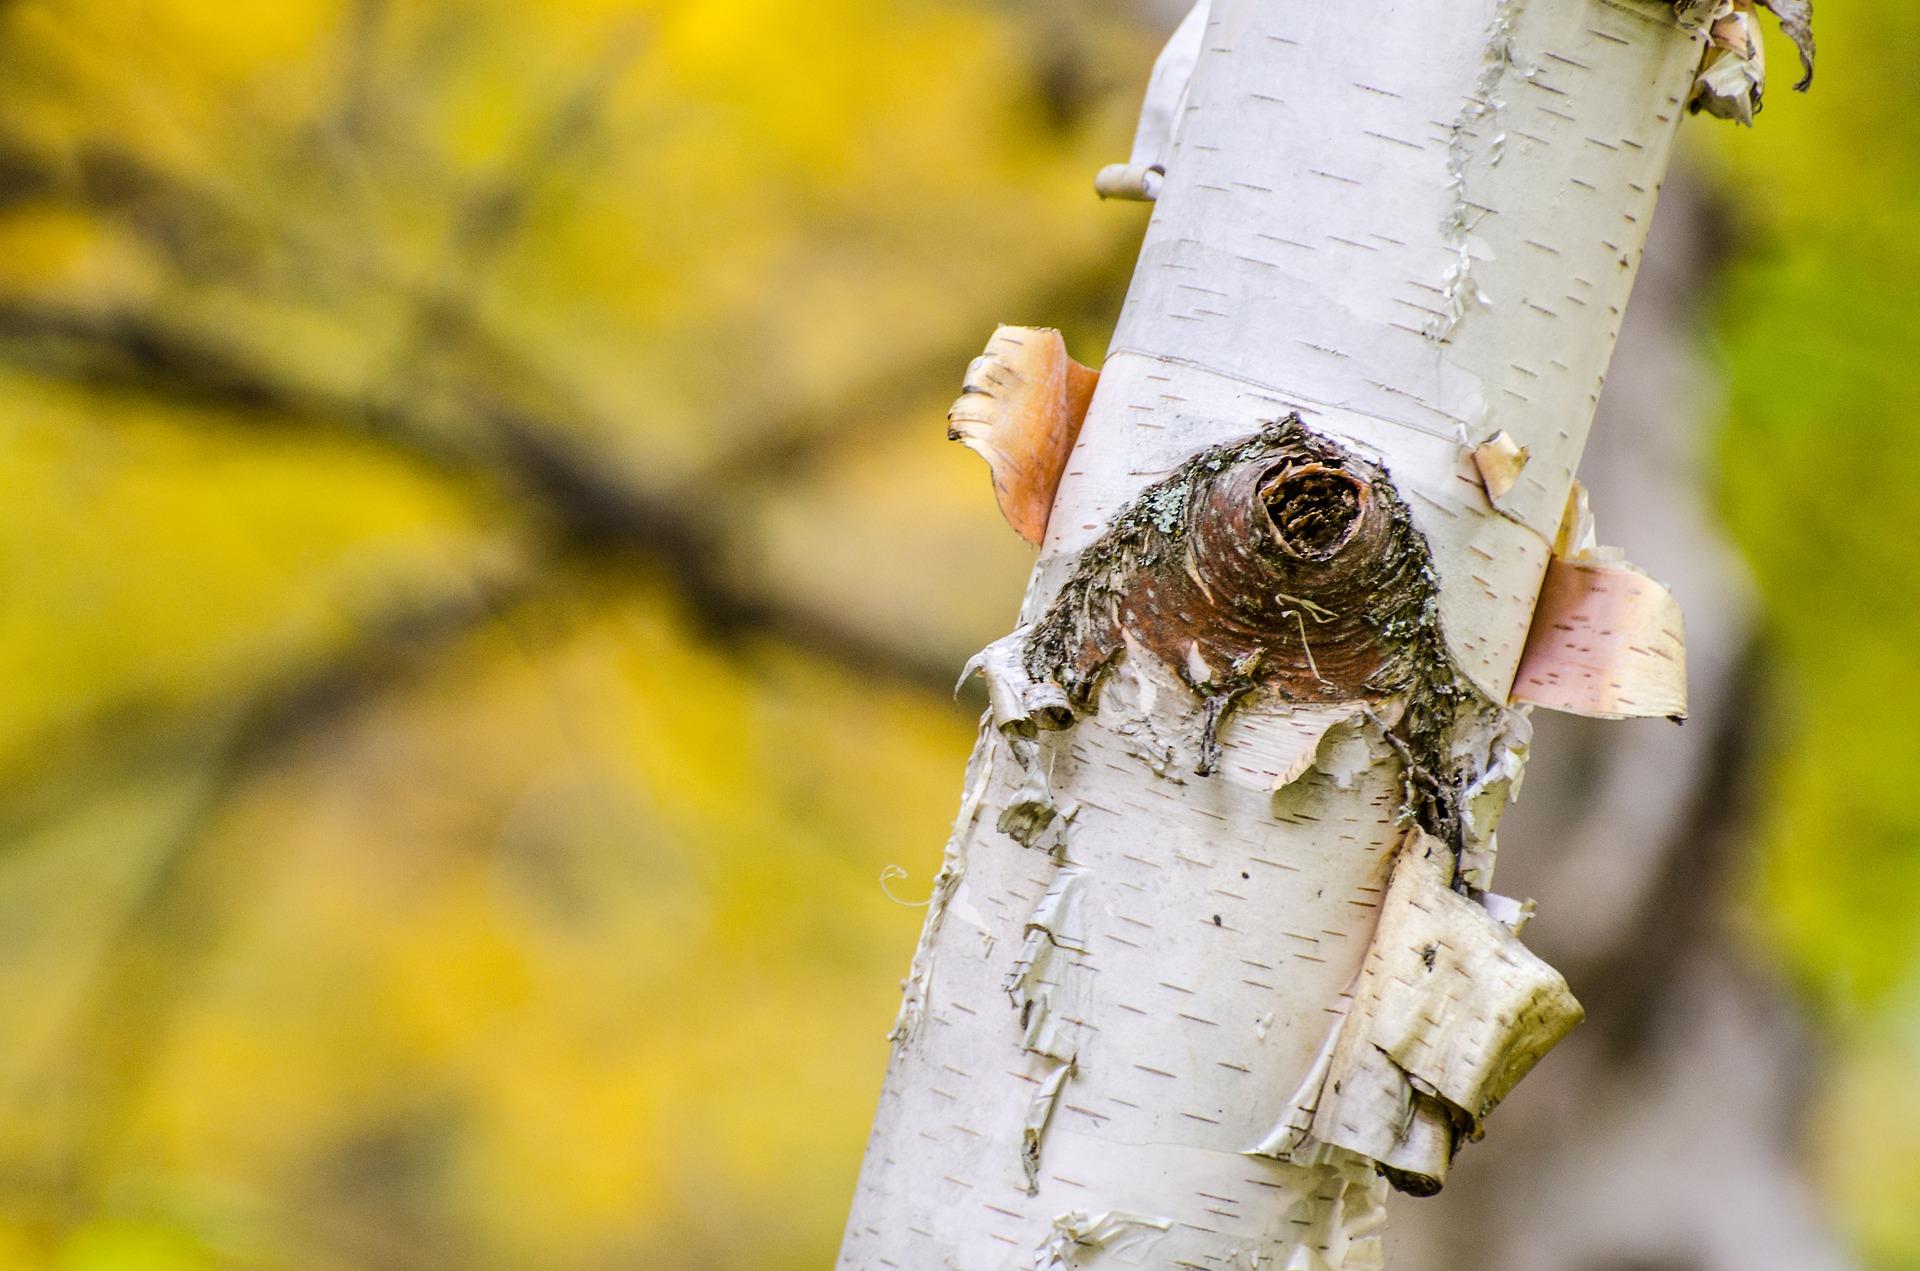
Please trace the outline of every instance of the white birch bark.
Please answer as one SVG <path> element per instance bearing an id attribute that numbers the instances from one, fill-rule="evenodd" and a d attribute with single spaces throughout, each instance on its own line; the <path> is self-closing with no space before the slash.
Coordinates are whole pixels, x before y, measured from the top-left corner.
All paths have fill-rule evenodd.
<path id="1" fill-rule="evenodd" d="M 1666 5 L 1645 0 L 1482 0 L 1448 5 L 1215 0 L 1129 298 L 1056 502 L 1022 618 L 1034 624 L 1116 516 L 1195 453 L 1248 438 L 1283 415 L 1385 467 L 1431 552 L 1447 654 L 1489 704 L 1452 740 L 1465 777 L 1493 768 L 1464 836 L 1478 843 L 1477 886 L 1490 882 L 1492 825 L 1524 752 L 1524 718 L 1490 704 L 1506 703 L 1701 47 Z M 1330 1127 L 1314 1106 L 1351 1002 L 1381 996 L 1357 984 L 1389 885 L 1406 892 L 1408 778 L 1400 749 L 1352 702 L 1289 705 L 1278 692 L 1248 697 L 1221 731 L 1217 771 L 1196 775 L 1205 712 L 1178 668 L 1132 646 L 1072 728 L 1022 737 L 1018 652 L 989 656 L 999 717 L 985 722 L 895 1034 L 895 1050 L 840 1258 L 842 1268 L 1244 1267 L 1315 1271 L 1379 1267 L 1384 1191 L 1369 1133 L 1415 1151 L 1418 1125 Z M 1361 1044 L 1417 1120 L 1457 1071 Z M 1473 458 L 1473 447 L 1502 430 L 1531 457 L 1494 507 Z"/>

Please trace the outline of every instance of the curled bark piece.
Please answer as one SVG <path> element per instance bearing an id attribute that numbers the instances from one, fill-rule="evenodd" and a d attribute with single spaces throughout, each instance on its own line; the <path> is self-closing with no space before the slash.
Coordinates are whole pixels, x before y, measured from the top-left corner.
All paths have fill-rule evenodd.
<path id="1" fill-rule="evenodd" d="M 1455 1122 L 1441 1102 L 1415 1086 L 1407 1073 L 1356 1027 L 1342 1036 L 1310 1132 L 1313 1138 L 1366 1156 L 1397 1191 L 1422 1198 L 1442 1191 L 1460 1136 Z"/>
<path id="2" fill-rule="evenodd" d="M 977 674 L 986 684 L 994 727 L 1011 738 L 1033 739 L 1042 731 L 1059 731 L 1071 726 L 1075 718 L 1062 689 L 1050 683 L 1033 681 L 1023 665 L 1023 651 L 1030 629 L 1023 626 L 977 653 L 966 665 L 961 676 L 960 685 Z"/>
<path id="3" fill-rule="evenodd" d="M 1688 107 L 1749 126 L 1761 107 L 1765 85 L 1765 59 L 1757 20 L 1750 0 L 1730 0 L 1707 26 L 1709 41 Z"/>
<path id="4" fill-rule="evenodd" d="M 1301 1111 L 1294 1111 L 1256 1150 L 1295 1159 L 1312 1139 L 1372 1158 L 1394 1187 L 1419 1196 L 1439 1191 L 1458 1142 L 1479 1137 L 1484 1119 L 1533 1065 L 1577 1024 L 1584 1014 L 1559 975 L 1519 943 L 1512 929 L 1526 918 L 1527 908 L 1498 898 L 1497 914 L 1453 890 L 1454 857 L 1446 845 L 1415 829 L 1400 851 L 1368 956 L 1318 1087 L 1295 1097 L 1300 1109 L 1312 1100 L 1312 1117 L 1303 1136 Z"/>
<path id="5" fill-rule="evenodd" d="M 1070 359 L 1062 335 L 1054 329 L 1001 326 L 967 371 L 961 396 L 949 410 L 949 438 L 963 443 L 988 462 L 1000 510 L 1010 525 L 1026 540 L 1037 545 L 1044 536 L 1059 481 L 1090 402 L 1099 373 Z"/>
<path id="6" fill-rule="evenodd" d="M 1808 91 L 1813 81 L 1816 51 L 1812 25 L 1812 0 L 1679 0 L 1677 11 L 1685 23 L 1707 31 L 1709 43 L 1690 101 L 1690 108 L 1749 125 L 1762 106 L 1765 83 L 1765 61 L 1755 6 L 1771 11 L 1799 53 L 1803 75 L 1793 86 L 1796 91 Z"/>
<path id="7" fill-rule="evenodd" d="M 1073 1211 L 1054 1218 L 1050 1236 L 1037 1252 L 1034 1271 L 1067 1271 L 1087 1265 L 1088 1257 L 1102 1252 L 1119 1253 L 1137 1249 L 1173 1227 L 1170 1220 L 1111 1210 L 1092 1217 L 1082 1211 Z"/>
<path id="8" fill-rule="evenodd" d="M 1516 940 L 1508 923 L 1450 888 L 1451 861 L 1443 846 L 1415 832 L 1406 850 L 1405 867 L 1413 875 L 1404 885 L 1405 909 L 1391 909 L 1395 922 L 1377 938 L 1378 960 L 1369 968 L 1377 987 L 1368 1031 L 1371 1040 L 1418 1084 L 1467 1117 L 1465 1131 L 1477 1138 L 1484 1120 L 1547 1051 L 1563 1039 L 1585 1015 L 1561 976 Z M 1509 901 L 1500 910 L 1517 921 L 1520 907 Z"/>
<path id="9" fill-rule="evenodd" d="M 1147 86 L 1129 162 L 1105 166 L 1095 178 L 1095 188 L 1100 197 L 1138 201 L 1155 201 L 1158 197 L 1210 12 L 1211 0 L 1199 0 L 1179 25 L 1157 59 Z"/>
<path id="10" fill-rule="evenodd" d="M 1665 587 L 1631 565 L 1606 560 L 1553 558 L 1549 563 L 1533 622 L 1511 694 L 1511 701 L 1596 718 L 1685 718 L 1687 711 L 1684 627 L 1680 607 Z"/>
<path id="11" fill-rule="evenodd" d="M 1497 508 L 1517 483 L 1530 457 L 1528 448 L 1520 445 L 1502 429 L 1473 450 L 1472 457 L 1490 500 Z"/>
<path id="12" fill-rule="evenodd" d="M 1103 199 L 1149 202 L 1157 201 L 1164 180 L 1165 170 L 1158 163 L 1149 165 L 1135 164 L 1113 164 L 1103 167 L 1096 175 L 1094 184 L 1096 193 Z"/>

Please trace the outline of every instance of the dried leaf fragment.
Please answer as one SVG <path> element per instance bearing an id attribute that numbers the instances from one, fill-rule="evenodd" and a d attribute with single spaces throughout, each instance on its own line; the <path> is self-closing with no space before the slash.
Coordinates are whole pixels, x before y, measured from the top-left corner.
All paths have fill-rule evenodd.
<path id="1" fill-rule="evenodd" d="M 1061 477 L 1090 402 L 1099 373 L 1070 359 L 1060 332 L 1054 329 L 1001 326 L 967 371 L 962 394 L 949 411 L 949 438 L 963 443 L 988 462 L 999 506 L 1008 523 L 1027 541 L 1037 544 L 1042 540 Z"/>

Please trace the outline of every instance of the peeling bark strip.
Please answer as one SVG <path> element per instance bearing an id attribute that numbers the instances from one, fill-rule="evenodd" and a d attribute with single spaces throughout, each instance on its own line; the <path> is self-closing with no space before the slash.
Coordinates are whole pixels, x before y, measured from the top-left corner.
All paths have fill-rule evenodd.
<path id="1" fill-rule="evenodd" d="M 1097 380 L 1097 373 L 1071 359 L 1058 330 L 1002 326 L 967 371 L 962 394 L 949 411 L 949 439 L 961 441 L 988 462 L 999 505 L 1009 524 L 1027 541 L 1038 544 L 1042 540 L 1065 462 L 1076 440 Z"/>
<path id="2" fill-rule="evenodd" d="M 1663 585 L 1626 561 L 1618 548 L 1599 546 L 1586 490 L 1577 480 L 1572 487 L 1541 589 L 1527 643 L 1511 689 L 1510 701 L 1593 718 L 1614 719 L 1665 717 L 1679 724 L 1688 714 L 1684 623 L 1679 604 Z"/>
<path id="3" fill-rule="evenodd" d="M 953 426 L 992 463 L 1003 510 L 1042 549 L 1017 630 L 979 655 L 991 709 L 912 974 L 840 1261 L 841 1271 L 1149 1266 L 1379 1271 L 1387 1184 L 1430 1192 L 1503 1095 L 1579 1015 L 1565 984 L 1517 941 L 1530 904 L 1491 896 L 1501 813 L 1520 784 L 1531 732 L 1509 694 L 1575 708 L 1665 700 L 1628 682 L 1679 652 L 1664 602 L 1593 546 L 1572 479 L 1672 143 L 1700 70 L 1716 0 L 1686 0 L 1693 26 L 1662 0 L 1480 0 L 1400 7 L 1389 24 L 1367 6 L 1209 0 L 1163 60 L 1131 168 L 1102 178 L 1107 189 L 1157 199 L 1133 285 L 1082 422 L 1057 334 L 1002 334 L 972 371 Z M 1563 606 L 1548 571 L 1612 580 Z"/>
<path id="4" fill-rule="evenodd" d="M 1508 910 L 1512 903 L 1495 896 L 1478 902 L 1453 890 L 1456 857 L 1447 846 L 1415 830 L 1401 850 L 1368 957 L 1335 1044 L 1306 1090 L 1300 1107 L 1254 1150 L 1290 1159 L 1312 1141 L 1344 1147 L 1376 1161 L 1397 1189 L 1421 1197 L 1439 1192 L 1458 1143 L 1480 1137 L 1486 1117 L 1543 1055 L 1568 1034 L 1584 1015 L 1561 976 L 1528 951 L 1492 909 Z"/>
<path id="5" fill-rule="evenodd" d="M 1687 717 L 1685 646 L 1680 606 L 1662 585 L 1629 564 L 1592 560 L 1570 560 L 1556 557 L 1549 567 L 1511 700 L 1594 718 L 1667 718 L 1679 722 Z"/>
<path id="6" fill-rule="evenodd" d="M 1186 105 L 1189 86 L 1209 16 L 1210 0 L 1198 0 L 1169 40 L 1155 64 L 1145 94 L 1129 162 L 1109 165 L 1096 174 L 1095 191 L 1103 198 L 1155 202 L 1162 186 L 1180 115 Z"/>
<path id="7" fill-rule="evenodd" d="M 1072 866 L 1061 866 L 1027 923 L 1027 939 L 1006 980 L 1006 991 L 1019 1015 L 1023 1050 L 1070 1064 L 1078 1052 L 1073 1031 L 1087 1009 L 1088 990 L 1084 960 L 1089 952 L 1086 920 L 1082 908 L 1084 871 Z"/>
<path id="8" fill-rule="evenodd" d="M 1124 1253 L 1150 1247 L 1158 1233 L 1164 1233 L 1172 1225 L 1170 1220 L 1112 1211 L 1093 1216 L 1075 1210 L 1053 1219 L 1051 1234 L 1037 1252 L 1034 1271 L 1069 1271 L 1073 1268 L 1088 1266 L 1101 1253 Z"/>

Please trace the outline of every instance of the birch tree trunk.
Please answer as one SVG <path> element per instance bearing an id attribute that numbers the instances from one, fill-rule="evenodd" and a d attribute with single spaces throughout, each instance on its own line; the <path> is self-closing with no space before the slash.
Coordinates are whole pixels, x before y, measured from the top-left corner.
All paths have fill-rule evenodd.
<path id="1" fill-rule="evenodd" d="M 1056 496 L 1040 470 L 1059 434 L 997 452 L 996 481 L 1011 519 L 1041 491 L 1044 545 L 1016 632 L 980 659 L 992 699 L 902 1004 L 891 1065 L 839 1262 L 845 1268 L 1157 1266 L 1322 1269 L 1380 1267 L 1385 1186 L 1431 1193 L 1499 1098 L 1579 1016 L 1563 984 L 1514 938 L 1525 911 L 1491 894 L 1496 824 L 1526 757 L 1528 699 L 1612 715 L 1678 710 L 1632 659 L 1673 655 L 1650 589 L 1583 546 L 1573 476 L 1702 46 L 1666 4 L 1642 0 L 1492 0 L 1429 6 L 1216 0 L 1205 27 L 1133 287 Z M 973 376 L 983 399 L 1032 390 L 1040 354 L 1006 346 Z M 1610 604 L 1616 621 L 1555 640 Z M 1050 369 L 1069 405 L 1086 379 Z"/>

